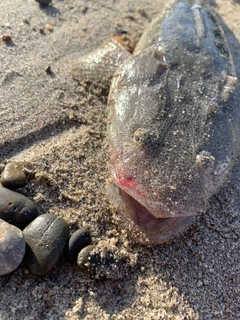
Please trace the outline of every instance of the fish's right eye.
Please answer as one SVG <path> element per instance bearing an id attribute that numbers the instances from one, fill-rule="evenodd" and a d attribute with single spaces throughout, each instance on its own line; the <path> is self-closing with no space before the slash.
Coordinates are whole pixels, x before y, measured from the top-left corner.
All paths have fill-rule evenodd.
<path id="1" fill-rule="evenodd" d="M 142 144 L 140 145 L 146 144 L 149 139 L 149 130 L 140 128 L 136 130 L 133 135 L 133 142 L 139 145 Z"/>

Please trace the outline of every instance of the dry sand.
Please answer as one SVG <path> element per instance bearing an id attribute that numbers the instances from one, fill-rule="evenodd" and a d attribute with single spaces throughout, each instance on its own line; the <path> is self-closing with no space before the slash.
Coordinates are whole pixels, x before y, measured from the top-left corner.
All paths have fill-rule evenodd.
<path id="1" fill-rule="evenodd" d="M 0 147 L 1 169 L 7 161 L 14 159 L 22 162 L 29 179 L 27 187 L 21 191 L 34 200 L 42 213 L 49 212 L 62 216 L 70 223 L 72 231 L 79 227 L 86 226 L 90 228 L 95 243 L 99 243 L 102 248 L 110 247 L 127 259 L 126 265 L 117 265 L 110 280 L 98 280 L 80 273 L 78 269 L 61 260 L 46 277 L 39 278 L 32 276 L 23 265 L 14 272 L 0 278 L 0 319 L 5 320 L 23 319 L 27 320 L 60 319 L 174 319 L 178 320 L 191 319 L 240 319 L 240 185 L 239 164 L 235 167 L 232 179 L 211 199 L 208 212 L 197 218 L 196 223 L 186 232 L 166 245 L 146 247 L 135 244 L 119 225 L 116 215 L 109 206 L 105 190 L 105 182 L 108 176 L 106 164 L 107 160 L 107 145 L 105 135 L 105 119 L 106 95 L 95 88 L 87 91 L 71 79 L 70 72 L 73 61 L 79 56 L 96 48 L 118 28 L 126 29 L 138 38 L 150 21 L 162 8 L 164 1 L 120 0 L 53 0 L 52 5 L 43 9 L 33 0 L 10 0 L 0 2 L 0 35 L 11 35 L 12 44 L 0 43 Z M 240 1 L 216 0 L 216 10 L 222 15 L 239 76 L 240 72 Z M 53 31 L 46 30 L 45 24 L 51 24 Z M 51 65 L 52 75 L 44 72 Z M 44 35 L 38 29 L 44 27 Z"/>

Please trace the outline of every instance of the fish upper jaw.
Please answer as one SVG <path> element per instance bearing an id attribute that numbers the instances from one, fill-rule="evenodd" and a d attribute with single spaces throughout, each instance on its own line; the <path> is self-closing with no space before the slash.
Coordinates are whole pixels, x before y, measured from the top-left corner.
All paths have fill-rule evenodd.
<path id="1" fill-rule="evenodd" d="M 190 204 L 184 207 L 177 204 L 171 208 L 167 206 L 164 202 L 164 198 L 163 196 L 162 201 L 154 200 L 154 194 L 151 189 L 148 191 L 144 191 L 144 187 L 139 184 L 135 178 L 131 177 L 121 177 L 117 172 L 112 171 L 112 183 L 114 184 L 121 190 L 134 200 L 136 205 L 143 207 L 153 216 L 158 219 L 159 218 L 173 218 L 177 217 L 197 215 L 200 212 L 195 212 L 196 210 Z M 166 186 L 162 186 L 163 189 L 167 188 Z"/>

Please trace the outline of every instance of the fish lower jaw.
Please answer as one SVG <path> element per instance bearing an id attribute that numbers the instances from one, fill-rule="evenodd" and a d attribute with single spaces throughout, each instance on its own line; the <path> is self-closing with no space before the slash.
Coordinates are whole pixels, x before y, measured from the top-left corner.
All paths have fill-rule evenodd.
<path id="1" fill-rule="evenodd" d="M 126 217 L 127 222 L 127 215 L 132 222 L 132 225 L 136 227 L 140 231 L 148 235 L 149 242 L 157 243 L 161 243 L 166 242 L 170 240 L 177 235 L 183 232 L 194 220 L 196 216 L 183 216 L 171 217 L 157 218 L 145 207 L 130 195 L 122 189 L 116 185 L 112 185 L 110 191 L 111 197 L 113 201 L 116 205 L 120 212 L 122 212 Z"/>
<path id="2" fill-rule="evenodd" d="M 136 225 L 143 231 L 150 234 L 156 234 L 163 235 L 170 234 L 174 235 L 184 230 L 189 223 L 194 219 L 194 216 L 184 216 L 170 217 L 158 218 L 153 215 L 149 210 L 128 194 L 125 194 L 126 202 L 127 200 L 128 213 L 131 218 Z"/>

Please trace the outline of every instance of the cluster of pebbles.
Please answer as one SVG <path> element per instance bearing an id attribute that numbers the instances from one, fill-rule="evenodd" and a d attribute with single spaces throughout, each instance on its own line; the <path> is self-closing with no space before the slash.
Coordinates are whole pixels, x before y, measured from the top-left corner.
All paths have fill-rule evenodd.
<path id="1" fill-rule="evenodd" d="M 95 270 L 94 264 L 100 263 L 97 258 L 90 256 L 96 246 L 92 244 L 91 235 L 87 229 L 80 229 L 76 231 L 70 236 L 70 231 L 68 223 L 62 218 L 52 214 L 47 213 L 40 215 L 36 206 L 33 202 L 23 195 L 13 190 L 25 186 L 27 179 L 20 163 L 12 162 L 6 165 L 1 175 L 0 196 L 0 276 L 10 273 L 16 269 L 22 262 L 29 270 L 33 274 L 37 276 L 42 276 L 48 273 L 57 262 L 64 256 L 72 264 L 77 264 L 82 271 L 89 274 L 94 274 Z"/>

